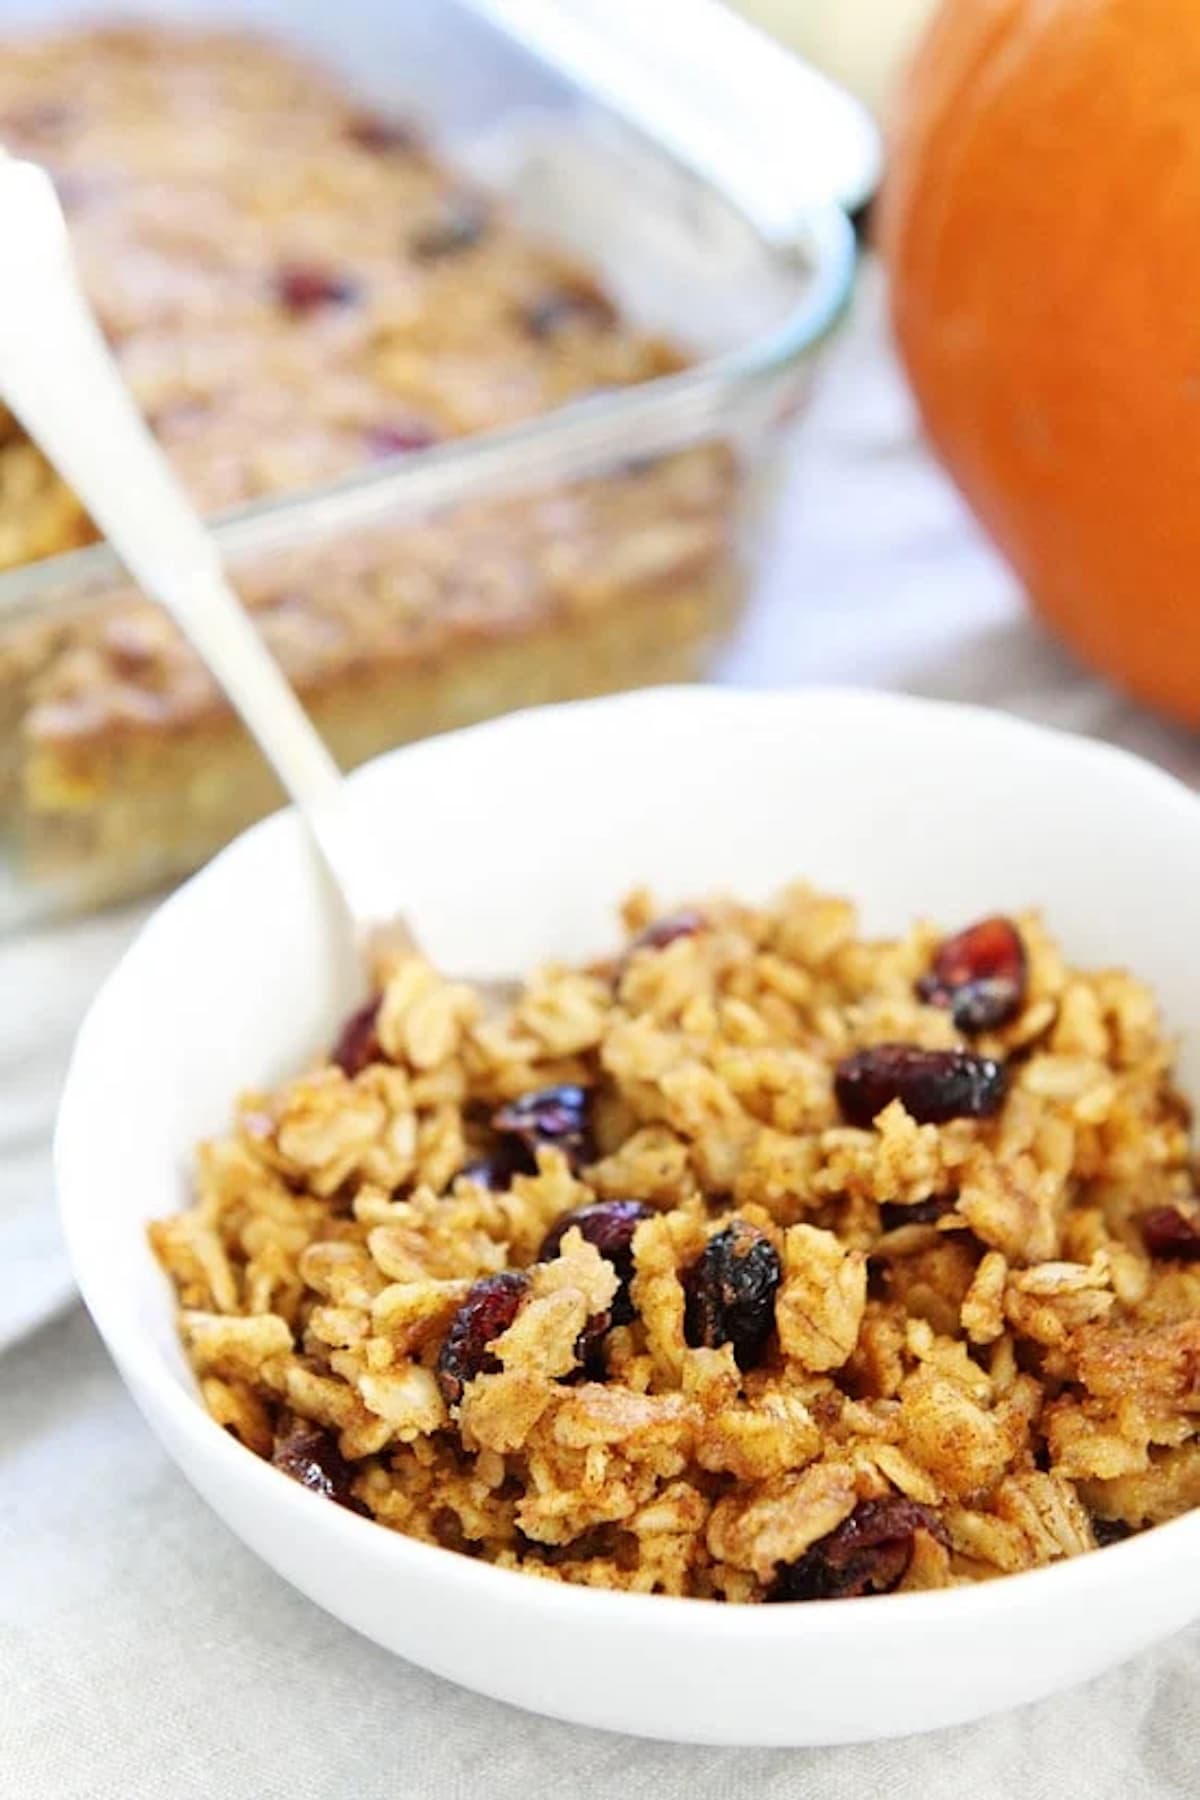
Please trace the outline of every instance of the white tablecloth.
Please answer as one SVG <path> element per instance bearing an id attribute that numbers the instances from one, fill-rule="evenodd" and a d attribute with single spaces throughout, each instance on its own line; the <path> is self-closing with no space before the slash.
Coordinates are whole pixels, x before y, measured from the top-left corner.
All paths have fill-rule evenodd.
<path id="1" fill-rule="evenodd" d="M 652 1745 L 539 1720 L 463 1692 L 373 1648 L 299 1597 L 239 1545 L 187 1487 L 134 1412 L 85 1317 L 77 1310 L 3 1357 L 0 1382 L 0 1795 L 29 1800 L 376 1800 L 537 1800 L 560 1795 L 602 1800 L 944 1800 L 1150 1800 L 1195 1793 L 1195 1697 L 1200 1676 L 1200 1631 L 1192 1631 L 1088 1688 L 1006 1717 L 900 1744 L 808 1752 L 745 1752 Z M 1010 579 L 976 538 L 957 501 L 917 445 L 909 407 L 883 345 L 875 280 L 869 282 L 801 433 L 774 556 L 749 622 L 723 673 L 738 683 L 859 682 L 980 700 L 1120 740 L 1189 774 L 1200 775 L 1200 751 L 1185 737 L 1155 725 L 1084 678 L 1024 619 Z M 113 938 L 92 952 L 98 964 L 115 954 Z M 40 1060 L 52 1072 L 59 1053 L 49 1043 Z"/>

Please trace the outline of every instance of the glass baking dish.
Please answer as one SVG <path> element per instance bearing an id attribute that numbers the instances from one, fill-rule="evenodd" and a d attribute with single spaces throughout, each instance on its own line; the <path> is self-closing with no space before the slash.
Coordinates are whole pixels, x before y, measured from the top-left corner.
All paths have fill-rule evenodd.
<path id="1" fill-rule="evenodd" d="M 381 115 L 415 119 L 443 161 L 503 200 L 532 239 L 565 252 L 593 270 L 623 317 L 683 348 L 688 365 L 627 387 L 601 389 L 534 417 L 428 448 L 404 449 L 339 482 L 257 502 L 213 521 L 230 573 L 336 755 L 347 766 L 414 736 L 455 727 L 510 707 L 701 675 L 736 617 L 768 508 L 772 457 L 806 393 L 814 349 L 842 309 L 853 279 L 853 240 L 839 207 L 815 200 L 786 222 L 729 194 L 537 55 L 455 0 L 354 0 L 336 9 L 309 1 L 133 5 L 121 0 L 121 20 L 254 25 L 316 56 Z M 0 575 L 0 928 L 110 902 L 178 878 L 281 798 L 272 778 L 162 614 L 137 595 L 103 545 L 29 562 Z M 20 0 L 5 7 L 3 30 L 66 25 L 107 13 L 107 7 Z"/>

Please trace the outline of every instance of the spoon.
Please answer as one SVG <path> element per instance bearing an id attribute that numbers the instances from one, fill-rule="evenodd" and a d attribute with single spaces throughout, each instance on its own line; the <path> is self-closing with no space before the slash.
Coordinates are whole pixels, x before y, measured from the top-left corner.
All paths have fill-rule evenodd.
<path id="1" fill-rule="evenodd" d="M 377 860 L 368 834 L 350 822 L 343 776 L 228 581 L 217 548 L 131 398 L 78 281 L 63 213 L 51 179 L 43 168 L 0 152 L 0 208 L 9 260 L 0 283 L 0 395 L 79 498 L 141 590 L 163 607 L 196 650 L 253 737 L 298 811 L 340 896 L 362 960 L 373 975 L 402 956 L 420 954 L 414 933 L 394 908 L 394 877 Z M 475 980 L 486 1006 L 500 1007 L 514 998 L 517 984 L 506 980 Z"/>

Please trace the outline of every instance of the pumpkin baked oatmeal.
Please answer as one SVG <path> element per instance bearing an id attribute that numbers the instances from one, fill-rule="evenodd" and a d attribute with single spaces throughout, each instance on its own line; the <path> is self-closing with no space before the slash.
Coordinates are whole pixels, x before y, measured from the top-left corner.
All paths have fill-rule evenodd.
<path id="1" fill-rule="evenodd" d="M 627 947 L 614 961 L 538 973 L 509 1015 L 485 1018 L 474 994 L 413 959 L 396 964 L 320 1062 L 273 1092 L 245 1096 L 231 1134 L 201 1149 L 194 1206 L 151 1227 L 152 1245 L 178 1291 L 182 1335 L 210 1415 L 246 1446 L 319 1494 L 416 1538 L 556 1581 L 742 1602 L 813 1600 L 969 1583 L 1084 1553 L 1200 1505 L 1200 1214 L 1184 1105 L 1151 994 L 1127 973 L 1072 970 L 1035 916 L 988 919 L 948 938 L 922 923 L 897 942 L 864 941 L 849 903 L 796 886 L 765 910 L 722 900 L 663 916 L 644 893 L 626 905 Z"/>
<path id="2" fill-rule="evenodd" d="M 62 198 L 83 280 L 135 397 L 193 497 L 208 514 L 347 477 L 371 465 L 550 411 L 574 397 L 652 380 L 685 365 L 677 348 L 627 323 L 590 272 L 521 231 L 502 205 L 443 167 L 406 123 L 364 112 L 351 95 L 277 46 L 244 35 L 131 27 L 12 39 L 0 59 L 0 143 L 49 167 Z M 696 674 L 732 614 L 736 475 L 729 452 L 710 446 L 512 501 L 467 504 L 439 517 L 338 537 L 232 571 L 266 638 L 341 761 L 352 764 L 397 742 L 523 704 Z M 184 871 L 281 796 L 200 666 L 164 616 L 126 592 L 0 627 L 0 812 L 17 838 L 22 869 L 93 900 Z M 12 418 L 0 410 L 0 569 L 89 543 L 92 523 Z"/>

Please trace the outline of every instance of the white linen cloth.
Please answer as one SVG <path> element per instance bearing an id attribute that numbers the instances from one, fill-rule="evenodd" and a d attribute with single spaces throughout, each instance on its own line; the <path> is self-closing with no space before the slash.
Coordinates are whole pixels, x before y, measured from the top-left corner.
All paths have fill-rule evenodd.
<path id="1" fill-rule="evenodd" d="M 0 1385 L 0 1796 L 23 1800 L 518 1800 L 583 1795 L 595 1800 L 953 1800 L 1155 1800 L 1195 1793 L 1195 1697 L 1200 1676 L 1200 1630 L 1192 1630 L 1087 1688 L 998 1719 L 903 1743 L 814 1751 L 718 1750 L 651 1744 L 544 1721 L 469 1694 L 375 1649 L 301 1598 L 243 1548 L 192 1493 L 135 1412 L 85 1317 L 78 1309 L 3 1356 Z M 864 682 L 981 701 L 1122 741 L 1186 774 L 1200 775 L 1200 745 L 1149 720 L 1079 673 L 1025 618 L 1011 579 L 979 540 L 954 495 L 919 445 L 908 401 L 885 347 L 877 276 L 870 270 L 853 324 L 836 348 L 796 447 L 773 555 L 745 629 L 721 673 L 740 684 Z M 29 1036 L 0 1092 L 0 1186 L 53 1098 L 71 1005 L 48 988 L 54 959 L 34 944 L 1 960 L 13 1011 L 25 1010 Z M 63 971 L 73 997 L 114 959 L 128 924 L 110 922 L 77 936 Z"/>

